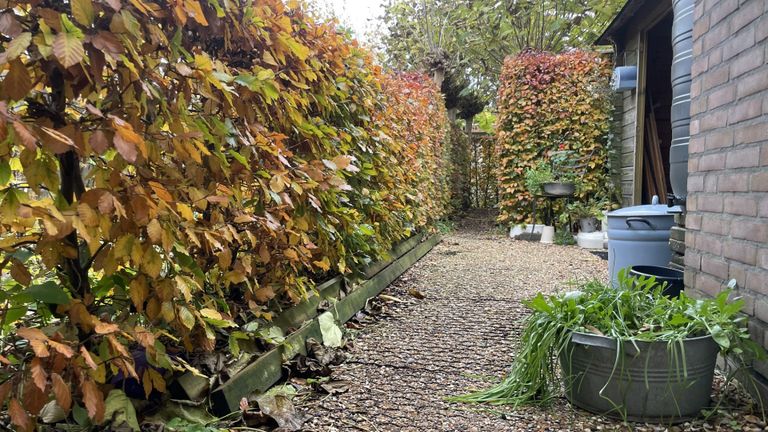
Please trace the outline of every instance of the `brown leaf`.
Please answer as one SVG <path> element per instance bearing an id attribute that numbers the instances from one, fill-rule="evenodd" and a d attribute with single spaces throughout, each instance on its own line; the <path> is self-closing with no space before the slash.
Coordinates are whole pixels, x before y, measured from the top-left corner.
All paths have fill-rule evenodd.
<path id="1" fill-rule="evenodd" d="M 13 126 L 15 131 L 18 136 L 27 149 L 34 151 L 36 151 L 37 147 L 37 143 L 38 139 L 33 135 L 27 126 L 23 123 L 19 121 L 14 121 Z"/>
<path id="2" fill-rule="evenodd" d="M 163 185 L 159 183 L 154 181 L 147 182 L 157 196 L 164 201 L 169 202 L 174 202 L 172 195 L 168 191 Z"/>
<path id="3" fill-rule="evenodd" d="M 107 3 L 116 11 L 120 11 L 121 7 L 121 0 L 106 0 Z"/>
<path id="4" fill-rule="evenodd" d="M 90 417 L 96 424 L 100 424 L 103 420 L 105 411 L 105 407 L 103 394 L 94 381 L 88 378 L 84 378 L 81 384 L 81 388 L 83 392 L 83 401 Z"/>
<path id="5" fill-rule="evenodd" d="M 131 163 L 135 163 L 138 153 L 135 145 L 132 143 L 124 139 L 122 135 L 116 133 L 113 138 L 113 143 L 115 148 L 118 152 L 127 162 Z"/>
<path id="6" fill-rule="evenodd" d="M 30 363 L 29 365 L 33 381 L 38 388 L 42 391 L 45 391 L 47 384 L 47 380 L 48 376 L 46 371 L 44 369 L 41 361 L 39 357 L 35 357 Z"/>
<path id="7" fill-rule="evenodd" d="M 113 55 L 111 57 L 116 57 L 125 52 L 125 49 L 121 42 L 113 33 L 105 31 L 100 31 L 91 39 L 91 43 L 98 49 L 107 54 Z"/>
<path id="8" fill-rule="evenodd" d="M 65 32 L 61 32 L 56 35 L 53 44 L 53 53 L 62 65 L 66 68 L 79 64 L 83 58 L 85 53 L 82 41 L 72 34 Z"/>
<path id="9" fill-rule="evenodd" d="M 109 146 L 108 138 L 105 132 L 101 130 L 96 130 L 90 135 L 89 140 L 89 144 L 94 151 L 99 154 L 103 154 L 107 150 Z"/>
<path id="10" fill-rule="evenodd" d="M 5 402 L 13 388 L 13 380 L 9 379 L 1 385 L 0 386 L 0 407 L 4 406 Z"/>
<path id="11" fill-rule="evenodd" d="M 113 323 L 106 323 L 99 320 L 95 325 L 95 332 L 98 334 L 109 334 L 117 332 L 120 330 L 118 325 Z"/>
<path id="12" fill-rule="evenodd" d="M 157 219 L 152 219 L 146 227 L 147 233 L 149 237 L 153 244 L 157 244 L 161 242 L 163 230 L 161 225 Z"/>
<path id="13" fill-rule="evenodd" d="M 16 333 L 18 336 L 31 341 L 34 340 L 42 341 L 46 341 L 49 339 L 41 330 L 34 328 L 29 328 L 24 327 L 17 329 Z"/>
<path id="14" fill-rule="evenodd" d="M 29 382 L 24 385 L 23 404 L 24 408 L 32 415 L 37 415 L 42 407 L 48 402 L 48 394 L 42 391 L 35 385 L 31 382 Z"/>
<path id="15" fill-rule="evenodd" d="M 146 280 L 143 276 L 138 276 L 131 281 L 129 287 L 129 295 L 134 305 L 139 313 L 143 312 L 144 308 L 144 303 L 148 296 L 149 292 Z"/>
<path id="16" fill-rule="evenodd" d="M 0 14 L 0 33 L 5 34 L 13 38 L 19 35 L 23 30 L 17 19 L 17 15 L 13 11 L 13 9 L 8 9 L 1 13 Z"/>
<path id="17" fill-rule="evenodd" d="M 28 414 L 16 398 L 10 400 L 8 410 L 8 414 L 10 415 L 12 423 L 17 426 L 19 431 L 29 431 L 33 430 L 33 424 Z"/>
<path id="18" fill-rule="evenodd" d="M 23 286 L 27 286 L 31 284 L 32 278 L 31 274 L 21 261 L 14 259 L 12 265 L 10 269 L 10 274 L 13 279 Z"/>
<path id="19" fill-rule="evenodd" d="M 86 364 L 88 366 L 92 369 L 95 370 L 99 367 L 97 365 L 94 361 L 90 353 L 85 347 L 81 346 L 80 349 L 80 353 Z"/>
<path id="20" fill-rule="evenodd" d="M 48 341 L 50 347 L 67 358 L 71 358 L 74 354 L 73 348 L 68 345 L 52 340 Z"/>
<path id="21" fill-rule="evenodd" d="M 20 100 L 24 99 L 32 88 L 32 82 L 29 75 L 29 72 L 22 62 L 18 59 L 10 62 L 10 68 L 3 82 L 3 87 L 7 96 L 14 100 Z"/>
<path id="22" fill-rule="evenodd" d="M 51 379 L 53 390 L 54 395 L 58 404 L 63 410 L 68 412 L 71 407 L 72 403 L 71 391 L 69 386 L 60 375 L 56 373 L 51 373 Z"/>

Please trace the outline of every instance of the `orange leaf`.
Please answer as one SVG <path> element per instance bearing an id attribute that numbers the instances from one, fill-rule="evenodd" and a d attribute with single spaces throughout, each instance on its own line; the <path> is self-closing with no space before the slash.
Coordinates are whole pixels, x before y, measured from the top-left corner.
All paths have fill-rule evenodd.
<path id="1" fill-rule="evenodd" d="M 64 411 L 68 411 L 71 407 L 72 403 L 71 391 L 69 386 L 63 379 L 60 375 L 56 373 L 51 373 L 51 379 L 53 388 L 53 392 L 55 396 L 57 403 Z"/>
<path id="2" fill-rule="evenodd" d="M 85 362 L 90 368 L 94 370 L 98 369 L 97 365 L 94 361 L 89 351 L 84 348 L 86 347 L 81 346 L 80 349 L 81 356 L 82 356 Z"/>
<path id="3" fill-rule="evenodd" d="M 96 424 L 100 424 L 103 420 L 105 411 L 105 407 L 103 394 L 94 381 L 84 377 L 81 386 L 83 393 L 83 401 L 86 407 L 89 416 Z"/>
<path id="4" fill-rule="evenodd" d="M 113 141 L 115 148 L 118 152 L 127 162 L 132 163 L 136 162 L 137 154 L 137 150 L 135 145 L 129 141 L 124 139 L 122 135 L 119 134 L 115 134 Z"/>
<path id="5" fill-rule="evenodd" d="M 0 386 L 0 407 L 4 406 L 5 402 L 13 388 L 13 380 L 9 379 L 1 385 Z"/>
<path id="6" fill-rule="evenodd" d="M 74 354 L 73 348 L 68 345 L 52 340 L 48 341 L 50 347 L 67 358 L 71 358 Z"/>
<path id="7" fill-rule="evenodd" d="M 45 391 L 47 384 L 47 378 L 48 376 L 42 365 L 42 363 L 39 357 L 35 357 L 30 363 L 29 365 L 33 381 L 41 391 Z"/>
<path id="8" fill-rule="evenodd" d="M 98 334 L 108 334 L 120 331 L 119 330 L 119 325 L 112 323 L 106 323 L 99 320 L 95 325 L 95 332 Z"/>
<path id="9" fill-rule="evenodd" d="M 30 431 L 34 428 L 31 420 L 29 416 L 17 399 L 13 398 L 9 404 L 8 413 L 11 418 L 11 422 L 18 427 L 18 430 L 23 431 Z"/>
<path id="10" fill-rule="evenodd" d="M 154 181 L 147 182 L 157 196 L 164 201 L 169 202 L 173 202 L 173 197 L 163 185 L 159 183 Z"/>

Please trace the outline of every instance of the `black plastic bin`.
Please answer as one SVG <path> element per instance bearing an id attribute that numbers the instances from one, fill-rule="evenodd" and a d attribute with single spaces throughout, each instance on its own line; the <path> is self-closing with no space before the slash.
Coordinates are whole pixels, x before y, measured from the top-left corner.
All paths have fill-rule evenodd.
<path id="1" fill-rule="evenodd" d="M 632 266 L 629 273 L 630 277 L 655 277 L 657 282 L 661 284 L 666 283 L 667 287 L 664 289 L 663 294 L 668 297 L 678 297 L 680 293 L 684 290 L 684 272 L 667 267 L 642 265 L 640 266 Z"/>

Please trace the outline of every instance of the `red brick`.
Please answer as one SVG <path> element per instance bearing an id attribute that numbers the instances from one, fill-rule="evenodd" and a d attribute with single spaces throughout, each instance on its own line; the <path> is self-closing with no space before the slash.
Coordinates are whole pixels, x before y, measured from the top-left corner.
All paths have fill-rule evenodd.
<path id="1" fill-rule="evenodd" d="M 755 28 L 750 26 L 743 29 L 737 33 L 730 36 L 723 46 L 723 60 L 725 61 L 738 54 L 750 48 L 755 45 Z"/>
<path id="2" fill-rule="evenodd" d="M 686 288 L 686 292 L 687 294 L 689 290 L 693 290 L 695 285 L 695 276 L 696 274 L 694 270 L 686 268 L 686 270 L 684 273 L 684 284 Z"/>
<path id="3" fill-rule="evenodd" d="M 717 295 L 721 291 L 723 282 L 714 277 L 703 273 L 699 273 L 696 277 L 695 282 L 695 287 L 707 295 L 713 297 Z"/>
<path id="4" fill-rule="evenodd" d="M 688 213 L 698 210 L 698 194 L 693 193 L 695 194 L 690 194 L 687 198 L 686 209 Z M 689 162 L 689 167 L 690 165 L 690 160 Z"/>
<path id="5" fill-rule="evenodd" d="M 690 135 L 693 136 L 697 135 L 699 132 L 699 121 L 697 118 L 696 120 L 692 120 L 689 125 Z"/>
<path id="6" fill-rule="evenodd" d="M 688 172 L 690 173 L 694 173 L 699 172 L 699 167 L 700 157 L 698 156 L 691 156 L 689 153 L 688 168 Z"/>
<path id="7" fill-rule="evenodd" d="M 700 233 L 696 237 L 695 248 L 701 251 L 710 253 L 714 255 L 721 255 L 723 250 L 723 241 L 722 237 L 709 234 Z"/>
<path id="8" fill-rule="evenodd" d="M 768 248 L 762 247 L 758 249 L 758 258 L 757 263 L 760 267 L 764 269 L 768 269 Z"/>
<path id="9" fill-rule="evenodd" d="M 701 83 L 701 90 L 706 91 L 724 83 L 728 81 L 730 71 L 726 64 L 724 66 L 713 69 L 708 70 L 707 73 L 702 76 Z"/>
<path id="10" fill-rule="evenodd" d="M 691 249 L 695 248 L 695 243 L 696 239 L 699 234 L 696 232 L 691 230 L 687 230 L 685 240 L 686 249 Z"/>
<path id="11" fill-rule="evenodd" d="M 727 197 L 724 204 L 725 210 L 728 213 L 736 215 L 749 216 L 757 216 L 757 198 L 741 196 L 736 196 L 734 197 Z"/>
<path id="12" fill-rule="evenodd" d="M 715 173 L 705 174 L 704 185 L 704 190 L 707 192 L 714 193 L 718 192 L 718 175 Z"/>
<path id="13" fill-rule="evenodd" d="M 709 25 L 710 19 L 710 15 L 704 15 L 699 19 L 695 19 L 694 24 L 692 35 L 693 40 L 696 41 L 706 34 L 710 27 Z"/>
<path id="14" fill-rule="evenodd" d="M 735 292 L 733 297 L 740 297 L 744 301 L 744 305 L 742 308 L 742 312 L 750 316 L 754 316 L 755 312 L 755 297 L 752 295 L 745 292 Z"/>
<path id="15" fill-rule="evenodd" d="M 757 28 L 755 38 L 758 43 L 762 41 L 768 37 L 768 15 L 765 15 L 755 24 Z"/>
<path id="16" fill-rule="evenodd" d="M 726 126 L 727 122 L 728 112 L 725 110 L 721 110 L 705 114 L 701 117 L 700 130 L 703 132 L 710 130 L 722 128 Z"/>
<path id="17" fill-rule="evenodd" d="M 728 277 L 729 266 L 727 262 L 721 258 L 717 257 L 703 256 L 701 259 L 701 271 L 716 277 L 720 279 L 727 279 Z M 686 258 L 688 253 L 686 252 Z"/>
<path id="18" fill-rule="evenodd" d="M 742 98 L 768 89 L 768 74 L 761 70 L 742 77 L 737 81 L 737 97 Z"/>
<path id="19" fill-rule="evenodd" d="M 735 85 L 729 85 L 721 88 L 712 92 L 708 97 L 707 104 L 709 110 L 714 109 L 729 103 L 735 100 L 736 96 L 736 89 Z"/>
<path id="20" fill-rule="evenodd" d="M 698 171 L 709 171 L 720 170 L 725 168 L 725 162 L 726 156 L 720 153 L 702 156 L 699 162 L 699 167 Z"/>
<path id="21" fill-rule="evenodd" d="M 705 146 L 707 150 L 719 149 L 720 148 L 729 147 L 733 145 L 734 139 L 733 131 L 730 129 L 723 129 L 721 130 L 716 130 L 708 133 L 705 137 Z"/>
<path id="22" fill-rule="evenodd" d="M 701 269 L 702 263 L 702 258 L 700 254 L 694 251 L 690 250 L 686 250 L 684 258 L 684 262 L 687 267 L 697 270 Z"/>
<path id="23" fill-rule="evenodd" d="M 692 137 L 689 143 L 689 154 L 694 154 L 703 152 L 706 148 L 705 145 L 705 141 L 706 135 L 704 136 L 698 136 Z M 698 125 L 699 120 L 695 120 Z"/>
<path id="24" fill-rule="evenodd" d="M 768 294 L 768 272 L 761 270 L 755 270 L 753 271 L 748 271 L 747 276 L 746 287 L 750 290 L 762 294 Z"/>
<path id="25" fill-rule="evenodd" d="M 762 141 L 768 139 L 768 125 L 761 122 L 751 125 L 737 126 L 735 132 L 734 141 L 736 145 L 747 144 Z"/>
<path id="26" fill-rule="evenodd" d="M 747 173 L 740 173 L 738 174 L 723 174 L 718 177 L 718 191 L 723 192 L 745 192 L 749 190 L 750 175 Z"/>
<path id="27" fill-rule="evenodd" d="M 716 2 L 714 6 L 709 10 L 709 13 L 712 25 L 721 22 L 726 17 L 738 9 L 739 5 L 739 0 L 725 0 Z"/>
<path id="28" fill-rule="evenodd" d="M 723 211 L 724 200 L 722 196 L 718 195 L 703 195 L 698 198 L 697 207 L 698 211 L 712 212 L 719 213 Z M 706 217 L 702 222 L 702 230 L 706 221 Z"/>
<path id="29" fill-rule="evenodd" d="M 686 217 L 686 227 L 689 231 L 690 233 L 690 230 L 696 230 L 700 229 L 702 220 L 702 216 L 697 214 L 696 215 L 692 214 L 688 214 Z M 688 233 L 685 234 L 688 235 Z"/>
<path id="30" fill-rule="evenodd" d="M 729 230 L 729 220 L 721 218 L 714 215 L 705 214 L 702 218 L 702 224 L 701 231 L 706 233 L 719 235 L 723 235 L 728 234 Z"/>
<path id="31" fill-rule="evenodd" d="M 729 262 L 729 274 L 728 279 L 735 279 L 738 287 L 743 287 L 746 285 L 746 281 L 747 269 L 751 268 L 743 264 L 735 262 Z"/>
<path id="32" fill-rule="evenodd" d="M 764 192 L 768 191 L 768 171 L 761 171 L 751 175 L 750 182 L 750 190 L 753 192 Z"/>
<path id="33" fill-rule="evenodd" d="M 763 9 L 762 1 L 754 0 L 741 6 L 730 18 L 730 29 L 731 33 L 735 33 L 742 28 L 751 23 L 762 15 Z"/>
<path id="34" fill-rule="evenodd" d="M 768 217 L 768 198 L 764 198 L 760 200 L 759 205 L 759 213 L 758 213 L 760 217 Z"/>
<path id="35" fill-rule="evenodd" d="M 730 259 L 750 265 L 755 265 L 757 256 L 757 248 L 753 245 L 747 242 L 732 240 L 727 240 L 723 247 L 723 255 L 725 258 Z"/>
<path id="36" fill-rule="evenodd" d="M 760 159 L 760 148 L 755 146 L 750 148 L 728 151 L 726 159 L 726 168 L 741 168 L 758 166 Z"/>
<path id="37" fill-rule="evenodd" d="M 688 193 L 702 191 L 704 190 L 704 176 L 692 174 L 688 176 L 687 183 L 687 189 Z"/>
<path id="38" fill-rule="evenodd" d="M 727 23 L 720 23 L 710 19 L 710 29 L 706 32 L 701 39 L 703 43 L 703 51 L 708 52 L 728 39 L 730 32 Z"/>
<path id="39" fill-rule="evenodd" d="M 732 221 L 730 232 L 731 236 L 738 239 L 743 239 L 763 243 L 768 241 L 768 223 L 758 220 L 757 221 L 741 220 L 737 220 Z"/>
<path id="40" fill-rule="evenodd" d="M 731 125 L 747 120 L 760 116 L 762 113 L 762 107 L 763 101 L 761 97 L 756 97 L 749 100 L 740 100 L 732 106 L 732 107 L 729 111 L 728 124 Z"/>
<path id="41" fill-rule="evenodd" d="M 761 145 L 761 149 L 760 164 L 761 166 L 765 166 L 768 165 L 768 143 Z"/>
<path id="42" fill-rule="evenodd" d="M 747 73 L 760 67 L 763 65 L 764 55 L 764 51 L 762 46 L 756 46 L 747 51 L 743 52 L 737 57 L 730 62 L 730 79 L 734 80 L 743 74 Z"/>
<path id="43" fill-rule="evenodd" d="M 703 73 L 707 71 L 707 58 L 700 56 L 698 57 L 694 56 L 694 60 L 692 61 L 691 72 L 691 77 L 695 79 L 697 77 Z"/>

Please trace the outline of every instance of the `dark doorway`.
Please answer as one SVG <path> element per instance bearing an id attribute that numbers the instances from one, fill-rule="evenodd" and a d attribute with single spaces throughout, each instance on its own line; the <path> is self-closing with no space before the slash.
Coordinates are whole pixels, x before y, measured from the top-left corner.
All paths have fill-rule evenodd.
<path id="1" fill-rule="evenodd" d="M 662 203 L 666 201 L 666 194 L 671 191 L 669 175 L 669 153 L 671 142 L 671 133 L 670 112 L 672 99 L 671 68 L 673 56 L 671 38 L 673 16 L 671 12 L 647 31 L 646 82 L 644 132 L 643 147 L 644 151 L 643 164 L 643 203 L 650 203 L 653 195 L 658 195 Z"/>

